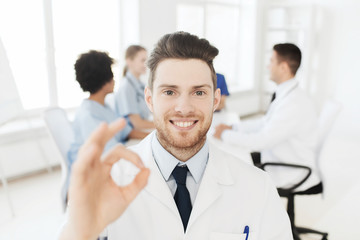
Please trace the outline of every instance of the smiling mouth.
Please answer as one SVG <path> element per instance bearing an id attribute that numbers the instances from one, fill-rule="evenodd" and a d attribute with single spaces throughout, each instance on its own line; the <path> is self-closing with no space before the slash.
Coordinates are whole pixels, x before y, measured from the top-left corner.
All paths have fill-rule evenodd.
<path id="1" fill-rule="evenodd" d="M 185 129 L 190 128 L 198 122 L 198 120 L 192 121 L 176 121 L 170 120 L 171 123 L 176 126 L 176 127 Z"/>

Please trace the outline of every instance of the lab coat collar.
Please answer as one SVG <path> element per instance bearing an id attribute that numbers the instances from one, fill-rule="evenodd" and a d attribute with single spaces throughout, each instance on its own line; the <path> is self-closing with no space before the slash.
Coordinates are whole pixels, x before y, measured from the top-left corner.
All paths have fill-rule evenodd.
<path id="1" fill-rule="evenodd" d="M 223 159 L 223 155 L 217 147 L 210 144 L 209 149 L 209 158 L 196 198 L 189 221 L 187 229 L 189 230 L 198 217 L 207 209 L 223 194 L 222 189 L 222 185 L 233 185 L 235 181 L 232 175 L 226 160 Z M 147 136 L 144 140 L 134 147 L 132 149 L 138 153 L 144 162 L 145 166 L 149 168 L 151 172 L 145 191 L 152 195 L 170 209 L 173 213 L 177 215 L 181 224 L 181 219 L 176 205 L 170 190 L 163 177 L 153 157 L 151 147 L 151 141 L 153 137 L 156 137 L 154 131 Z"/>
<path id="2" fill-rule="evenodd" d="M 276 96 L 275 100 L 281 99 L 282 98 L 288 94 L 298 86 L 298 81 L 294 78 L 292 78 L 278 85 L 276 89 Z"/>

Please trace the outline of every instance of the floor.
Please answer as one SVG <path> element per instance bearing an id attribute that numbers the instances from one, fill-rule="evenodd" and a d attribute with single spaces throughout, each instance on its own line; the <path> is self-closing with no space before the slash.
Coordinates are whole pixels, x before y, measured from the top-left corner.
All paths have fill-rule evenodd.
<path id="1" fill-rule="evenodd" d="M 317 229 L 329 232 L 329 240 L 336 240 L 341 239 L 352 240 L 356 240 L 360 239 L 360 231 L 358 230 L 360 219 L 360 180 L 357 173 L 360 166 L 360 151 L 356 150 L 360 147 L 360 139 L 348 139 L 332 134 L 324 149 L 324 153 L 321 161 L 326 189 L 323 196 L 300 197 L 296 199 L 296 213 L 297 224 L 303 226 L 310 226 Z M 10 196 L 16 216 L 12 216 L 3 188 L 0 186 L 0 239 L 8 240 L 27 239 L 56 239 L 57 233 L 64 219 L 61 209 L 59 194 L 59 184 L 61 175 L 60 170 L 55 170 L 51 173 L 43 173 L 30 177 L 12 182 L 9 185 Z M 320 238 L 313 236 L 306 236 L 302 240 L 311 240 Z"/>

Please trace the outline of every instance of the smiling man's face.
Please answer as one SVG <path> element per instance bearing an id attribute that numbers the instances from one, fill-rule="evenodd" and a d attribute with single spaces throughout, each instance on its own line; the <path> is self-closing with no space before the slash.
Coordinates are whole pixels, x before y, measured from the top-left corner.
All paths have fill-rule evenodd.
<path id="1" fill-rule="evenodd" d="M 156 73 L 152 90 L 146 88 L 146 101 L 150 109 L 153 113 L 155 126 L 157 130 L 157 136 L 160 142 L 165 148 L 169 147 L 179 149 L 195 148 L 204 144 L 207 132 L 210 127 L 214 110 L 216 109 L 220 99 L 220 93 L 219 89 L 214 91 L 210 68 L 204 61 L 196 59 L 189 59 L 185 60 L 179 59 L 167 59 L 159 63 Z"/>

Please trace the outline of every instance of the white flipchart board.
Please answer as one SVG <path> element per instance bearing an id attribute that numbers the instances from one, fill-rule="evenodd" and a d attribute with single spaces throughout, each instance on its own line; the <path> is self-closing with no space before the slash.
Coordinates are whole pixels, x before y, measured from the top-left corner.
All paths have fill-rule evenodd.
<path id="1" fill-rule="evenodd" d="M 3 43 L 0 36 L 0 125 L 10 120 L 20 114 L 23 110 L 23 109 L 19 95 L 9 63 Z"/>

